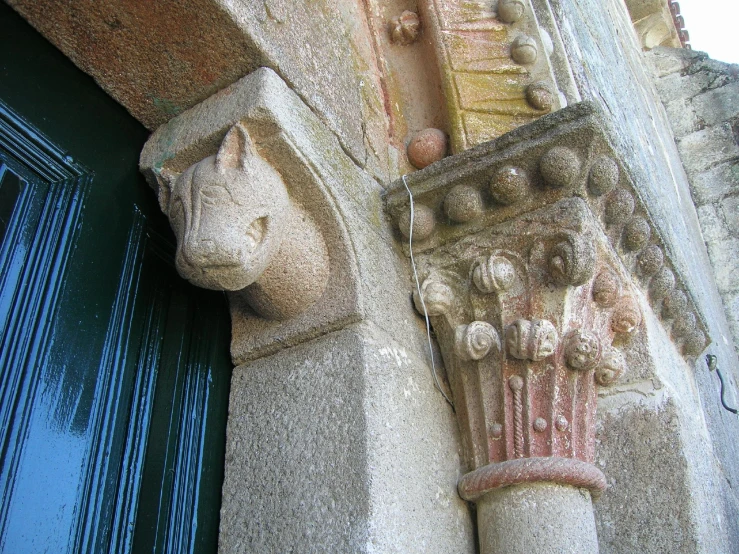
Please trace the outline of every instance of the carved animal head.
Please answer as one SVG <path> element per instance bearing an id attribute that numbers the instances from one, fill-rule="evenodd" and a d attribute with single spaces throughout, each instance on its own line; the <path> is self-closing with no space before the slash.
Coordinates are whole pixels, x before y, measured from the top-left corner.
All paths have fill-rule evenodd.
<path id="1" fill-rule="evenodd" d="M 258 279 L 279 247 L 284 234 L 289 206 L 288 194 L 281 176 L 258 153 L 246 129 L 238 123 L 226 135 L 216 155 L 208 157 L 193 165 L 173 181 L 172 186 L 160 185 L 160 205 L 168 217 L 177 239 L 176 266 L 181 275 L 197 286 L 217 290 L 241 290 Z"/>

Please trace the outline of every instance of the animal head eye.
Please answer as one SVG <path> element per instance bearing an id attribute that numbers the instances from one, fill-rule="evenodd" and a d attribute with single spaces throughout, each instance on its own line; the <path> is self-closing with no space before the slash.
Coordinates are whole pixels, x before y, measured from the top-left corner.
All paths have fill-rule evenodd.
<path id="1" fill-rule="evenodd" d="M 212 203 L 222 201 L 231 201 L 231 195 L 225 187 L 219 186 L 210 185 L 200 189 L 200 194 L 203 200 L 207 202 Z"/>

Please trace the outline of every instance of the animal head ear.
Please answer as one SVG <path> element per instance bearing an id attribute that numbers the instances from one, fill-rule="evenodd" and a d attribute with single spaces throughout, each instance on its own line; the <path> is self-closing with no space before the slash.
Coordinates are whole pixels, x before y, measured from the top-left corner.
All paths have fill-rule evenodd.
<path id="1" fill-rule="evenodd" d="M 246 129 L 240 124 L 236 124 L 227 133 L 220 147 L 216 157 L 216 167 L 220 172 L 227 168 L 235 169 L 247 167 L 250 160 L 257 156 L 255 146 Z"/>
<path id="2" fill-rule="evenodd" d="M 163 213 L 168 216 L 169 214 L 169 209 L 171 194 L 174 184 L 177 179 L 178 175 L 166 169 L 162 169 L 156 172 L 156 178 L 158 186 L 157 195 L 160 207 Z"/>

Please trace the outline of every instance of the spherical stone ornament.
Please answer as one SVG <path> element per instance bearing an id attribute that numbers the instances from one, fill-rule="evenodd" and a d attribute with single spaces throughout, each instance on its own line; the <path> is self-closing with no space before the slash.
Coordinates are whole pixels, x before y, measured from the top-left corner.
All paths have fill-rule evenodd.
<path id="1" fill-rule="evenodd" d="M 601 362 L 595 372 L 595 382 L 601 386 L 610 386 L 616 383 L 626 371 L 626 362 L 622 353 L 618 350 L 611 347 L 604 349 Z"/>
<path id="2" fill-rule="evenodd" d="M 555 421 L 555 426 L 558 431 L 562 432 L 567 430 L 569 425 L 569 423 L 566 417 L 562 415 L 558 415 Z"/>
<path id="3" fill-rule="evenodd" d="M 505 23 L 513 23 L 521 19 L 525 12 L 525 6 L 522 0 L 499 0 L 497 11 L 498 11 L 498 18 Z"/>
<path id="4" fill-rule="evenodd" d="M 706 347 L 706 338 L 704 333 L 699 330 L 695 330 L 684 338 L 683 345 L 683 351 L 686 355 L 695 356 L 699 355 Z"/>
<path id="5" fill-rule="evenodd" d="M 616 274 L 612 271 L 608 270 L 604 270 L 597 275 L 593 282 L 592 295 L 594 300 L 599 306 L 606 307 L 613 306 L 616 302 L 620 293 L 620 282 Z"/>
<path id="6" fill-rule="evenodd" d="M 474 267 L 472 274 L 473 284 L 482 292 L 486 294 L 508 290 L 513 284 L 515 280 L 515 269 L 509 260 L 502 256 L 493 255 L 478 261 Z"/>
<path id="7" fill-rule="evenodd" d="M 408 45 L 412 43 L 418 38 L 420 31 L 420 20 L 418 14 L 407 10 L 402 12 L 400 16 L 395 16 L 391 18 L 389 25 L 389 30 L 391 41 L 396 44 L 403 45 Z"/>
<path id="8" fill-rule="evenodd" d="M 517 63 L 523 65 L 532 64 L 536 61 L 538 53 L 538 49 L 535 41 L 530 37 L 526 35 L 518 35 L 511 45 L 511 58 Z"/>
<path id="9" fill-rule="evenodd" d="M 516 391 L 521 391 L 523 388 L 524 382 L 522 378 L 518 374 L 510 377 L 508 382 L 511 390 Z"/>
<path id="10" fill-rule="evenodd" d="M 679 318 L 674 320 L 672 327 L 672 331 L 675 336 L 682 337 L 686 336 L 694 330 L 695 330 L 697 321 L 695 314 L 686 310 Z"/>
<path id="11" fill-rule="evenodd" d="M 686 294 L 680 290 L 674 289 L 666 294 L 663 300 L 662 311 L 663 318 L 674 319 L 682 318 L 687 311 L 688 305 L 688 300 Z"/>
<path id="12" fill-rule="evenodd" d="M 493 177 L 490 184 L 490 191 L 493 198 L 496 202 L 505 205 L 513 204 L 524 198 L 530 189 L 530 181 L 528 175 L 523 169 L 511 166 L 505 166 L 497 171 Z"/>
<path id="13" fill-rule="evenodd" d="M 423 304 L 416 290 L 413 294 L 414 305 L 419 314 L 424 315 L 424 305 L 429 316 L 438 316 L 446 314 L 450 312 L 455 299 L 452 289 L 447 285 L 433 279 L 426 279 L 421 286 L 421 292 L 423 296 Z"/>
<path id="14" fill-rule="evenodd" d="M 599 339 L 593 334 L 581 329 L 569 332 L 565 340 L 564 354 L 567 365 L 572 369 L 578 371 L 587 371 L 595 368 L 601 359 L 601 347 Z"/>
<path id="15" fill-rule="evenodd" d="M 536 82 L 528 85 L 526 89 L 526 99 L 528 104 L 534 109 L 547 112 L 551 111 L 554 104 L 554 95 L 548 84 L 544 82 Z"/>
<path id="16" fill-rule="evenodd" d="M 490 433 L 493 438 L 497 439 L 501 437 L 503 433 L 503 428 L 502 424 L 496 422 L 492 424 L 490 429 Z"/>
<path id="17" fill-rule="evenodd" d="M 638 268 L 642 275 L 647 276 L 652 276 L 664 265 L 664 255 L 661 248 L 658 246 L 653 244 L 646 247 L 639 256 L 638 261 Z"/>
<path id="18" fill-rule="evenodd" d="M 533 424 L 533 427 L 536 432 L 540 432 L 540 433 L 545 431 L 548 425 L 546 420 L 541 417 L 537 417 Z"/>
<path id="19" fill-rule="evenodd" d="M 607 156 L 599 156 L 593 163 L 590 169 L 588 177 L 588 189 L 591 194 L 595 196 L 600 196 L 613 190 L 618 183 L 620 172 L 617 163 L 611 158 Z"/>
<path id="20" fill-rule="evenodd" d="M 493 326 L 487 322 L 475 321 L 467 325 L 459 325 L 455 330 L 455 352 L 458 357 L 466 361 L 475 360 L 473 361 L 481 360 L 491 352 L 491 350 L 500 351 L 500 341 L 497 332 Z"/>
<path id="21" fill-rule="evenodd" d="M 422 204 L 414 204 L 413 232 L 413 240 L 423 241 L 432 235 L 435 227 L 435 216 L 432 209 Z M 410 207 L 407 211 L 403 212 L 398 219 L 398 226 L 401 233 L 406 239 L 410 238 Z"/>
<path id="22" fill-rule="evenodd" d="M 407 149 L 407 155 L 410 162 L 416 168 L 421 169 L 435 162 L 440 160 L 446 156 L 448 147 L 448 140 L 447 136 L 443 131 L 433 128 L 428 128 L 417 133 L 409 143 Z"/>
<path id="23" fill-rule="evenodd" d="M 629 219 L 633 212 L 635 207 L 635 202 L 632 194 L 623 189 L 617 189 L 610 194 L 606 202 L 605 213 L 605 222 L 608 224 L 619 224 L 623 223 Z"/>
<path id="24" fill-rule="evenodd" d="M 648 242 L 651 235 L 651 228 L 647 221 L 643 218 L 638 216 L 630 219 L 626 224 L 623 231 L 623 244 L 626 249 L 630 251 L 637 251 L 644 247 Z"/>
<path id="25" fill-rule="evenodd" d="M 631 298 L 627 297 L 621 300 L 611 315 L 611 328 L 615 333 L 622 334 L 631 334 L 637 330 L 642 320 L 641 312 L 636 303 Z"/>
<path id="26" fill-rule="evenodd" d="M 459 223 L 465 223 L 477 218 L 483 213 L 483 201 L 480 193 L 476 188 L 466 185 L 457 185 L 448 193 L 444 201 L 444 209 L 447 216 L 450 220 Z"/>
<path id="27" fill-rule="evenodd" d="M 539 168 L 541 176 L 548 185 L 559 188 L 573 185 L 578 176 L 580 171 L 580 161 L 575 152 L 568 148 L 558 146 L 552 148 L 541 157 L 539 164 Z"/>
<path id="28" fill-rule="evenodd" d="M 650 298 L 653 300 L 660 300 L 670 292 L 674 288 L 676 280 L 673 272 L 668 268 L 663 266 L 652 278 L 649 286 Z"/>

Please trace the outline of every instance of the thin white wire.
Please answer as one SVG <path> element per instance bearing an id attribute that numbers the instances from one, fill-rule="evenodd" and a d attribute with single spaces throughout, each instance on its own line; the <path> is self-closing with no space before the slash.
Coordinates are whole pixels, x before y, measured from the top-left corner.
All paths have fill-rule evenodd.
<path id="1" fill-rule="evenodd" d="M 434 381 L 437 388 L 445 399 L 454 410 L 454 405 L 450 399 L 446 395 L 439 382 L 436 370 L 431 334 L 430 322 L 423 296 L 421 289 L 418 275 L 413 253 L 412 243 L 413 239 L 414 211 L 414 200 L 410 189 L 407 184 L 406 175 L 402 175 L 402 179 L 403 183 L 408 193 L 410 201 L 410 215 L 409 238 L 409 248 L 411 261 L 416 287 L 423 311 L 426 325 L 427 338 Z"/>

